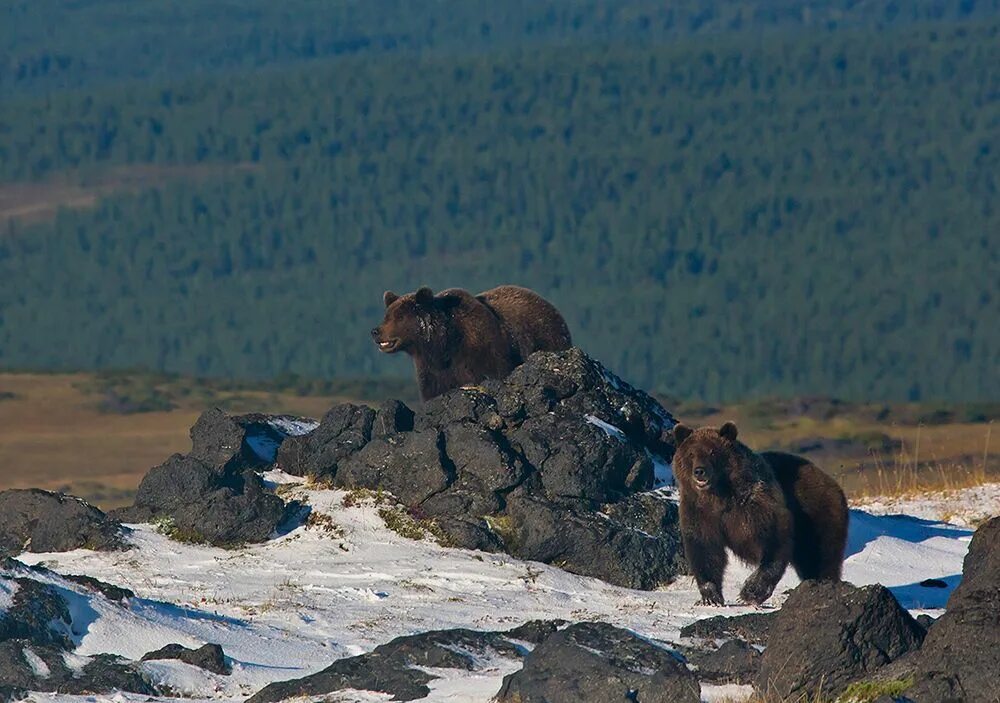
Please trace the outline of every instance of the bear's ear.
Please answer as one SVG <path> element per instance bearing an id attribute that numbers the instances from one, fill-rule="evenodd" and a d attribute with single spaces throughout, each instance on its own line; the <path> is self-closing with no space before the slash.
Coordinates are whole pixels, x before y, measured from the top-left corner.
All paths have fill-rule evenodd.
<path id="1" fill-rule="evenodd" d="M 430 303 L 434 298 L 434 294 L 431 288 L 424 286 L 416 291 L 414 295 L 416 302 L 424 305 Z"/>
<path id="2" fill-rule="evenodd" d="M 719 435 L 728 440 L 733 441 L 737 438 L 738 432 L 736 425 L 730 421 L 726 421 L 719 429 Z"/>
<path id="3" fill-rule="evenodd" d="M 387 308 L 393 303 L 400 297 L 392 291 L 385 291 L 383 295 L 383 301 L 386 308 Z"/>
<path id="4" fill-rule="evenodd" d="M 690 436 L 694 432 L 691 428 L 683 424 L 676 424 L 673 429 L 673 433 L 675 448 L 679 447 L 682 442 Z"/>

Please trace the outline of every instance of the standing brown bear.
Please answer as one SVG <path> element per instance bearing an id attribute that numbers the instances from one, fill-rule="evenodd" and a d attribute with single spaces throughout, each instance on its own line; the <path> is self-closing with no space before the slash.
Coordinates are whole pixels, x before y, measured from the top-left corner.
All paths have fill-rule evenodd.
<path id="1" fill-rule="evenodd" d="M 553 305 L 530 289 L 505 284 L 474 296 L 462 289 L 448 289 L 435 296 L 430 288 L 422 287 L 414 293 L 401 296 L 385 291 L 383 298 L 386 310 L 382 324 L 370 332 L 380 351 L 385 353 L 406 352 L 413 357 L 421 398 L 427 400 L 459 386 L 477 383 L 487 378 L 503 378 L 535 351 L 559 351 L 571 347 L 571 337 L 564 319 Z"/>
<path id="2" fill-rule="evenodd" d="M 723 605 L 722 580 L 727 561 L 727 546 L 742 560 L 757 567 L 740 590 L 740 601 L 759 605 L 770 596 L 790 561 L 801 579 L 840 579 L 847 535 L 848 513 L 846 498 L 836 481 L 805 459 L 780 452 L 755 453 L 737 439 L 737 427 L 729 421 L 720 428 L 692 429 L 680 424 L 673 429 L 676 448 L 673 465 L 680 492 L 680 523 L 686 555 L 705 605 Z"/>

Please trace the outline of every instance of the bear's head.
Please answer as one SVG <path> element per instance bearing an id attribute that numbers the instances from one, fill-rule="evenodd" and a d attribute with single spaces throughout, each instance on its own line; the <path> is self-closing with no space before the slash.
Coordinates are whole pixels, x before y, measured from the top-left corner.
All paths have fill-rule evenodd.
<path id="1" fill-rule="evenodd" d="M 709 427 L 693 429 L 681 424 L 676 425 L 673 430 L 675 449 L 673 461 L 674 473 L 681 487 L 690 487 L 699 492 L 710 492 L 719 496 L 730 492 L 730 473 L 738 431 L 735 423 L 727 422 L 717 429 Z"/>
<path id="2" fill-rule="evenodd" d="M 412 353 L 417 349 L 431 343 L 433 338 L 435 313 L 439 307 L 438 300 L 431 289 L 427 287 L 421 287 L 416 292 L 400 296 L 390 291 L 385 292 L 383 298 L 385 313 L 382 324 L 371 330 L 371 335 L 379 350 L 386 354 L 401 351 Z"/>

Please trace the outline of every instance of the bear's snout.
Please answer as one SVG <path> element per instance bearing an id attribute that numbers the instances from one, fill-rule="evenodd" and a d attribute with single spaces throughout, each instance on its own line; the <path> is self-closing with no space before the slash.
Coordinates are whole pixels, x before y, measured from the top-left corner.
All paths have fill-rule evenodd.
<path id="1" fill-rule="evenodd" d="M 380 329 L 377 327 L 371 329 L 370 334 L 372 338 L 377 340 L 380 335 Z"/>

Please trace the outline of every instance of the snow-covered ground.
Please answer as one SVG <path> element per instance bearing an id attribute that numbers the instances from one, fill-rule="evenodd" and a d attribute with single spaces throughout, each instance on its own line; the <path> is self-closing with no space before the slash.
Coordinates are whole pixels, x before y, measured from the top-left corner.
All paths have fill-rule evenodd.
<path id="1" fill-rule="evenodd" d="M 940 491 L 899 498 L 873 498 L 858 502 L 856 506 L 868 512 L 881 515 L 902 513 L 916 517 L 947 522 L 953 524 L 973 527 L 990 517 L 1000 514 L 1000 483 L 988 483 L 977 486 L 955 490 Z"/>
<path id="2" fill-rule="evenodd" d="M 73 608 L 78 656 L 108 652 L 134 659 L 174 641 L 193 648 L 207 642 L 220 643 L 233 662 L 232 676 L 218 676 L 173 660 L 143 664 L 144 671 L 189 699 L 240 700 L 272 681 L 296 678 L 322 669 L 338 658 L 364 652 L 397 636 L 441 628 L 508 629 L 530 619 L 603 620 L 659 640 L 677 641 L 682 625 L 716 614 L 738 615 L 753 608 L 696 606 L 697 590 L 689 577 L 657 592 L 628 590 L 537 563 L 406 539 L 387 529 L 370 502 L 343 507 L 345 492 L 294 485 L 282 489 L 331 519 L 314 520 L 264 544 L 232 550 L 176 543 L 146 525 L 132 526 L 130 551 L 102 553 L 80 550 L 66 553 L 21 555 L 22 562 L 45 565 L 62 574 L 85 574 L 136 591 L 127 608 L 113 604 L 72 583 L 51 577 Z M 881 583 L 891 588 L 906 608 L 936 614 L 958 581 L 972 530 L 931 519 L 853 510 L 844 578 L 856 584 Z M 487 701 L 498 690 L 503 676 L 519 668 L 516 662 L 499 658 L 475 672 L 439 671 L 429 701 Z M 733 599 L 749 570 L 735 563 L 726 574 L 725 595 Z M 705 701 L 747 696 L 747 687 L 704 687 Z M 775 608 L 798 581 L 789 569 L 768 605 Z M 974 491 L 967 500 L 992 500 L 983 510 L 1000 514 L 995 489 Z M 380 701 L 387 697 L 353 692 L 329 700 Z M 879 506 L 878 512 L 912 512 L 907 503 Z M 274 483 L 294 483 L 298 480 L 275 471 L 266 475 Z M 145 697 L 122 695 L 91 700 L 137 701 Z M 926 579 L 941 579 L 945 588 L 919 585 Z M 37 701 L 70 698 L 38 694 Z M 923 511 L 925 502 L 916 501 L 913 512 Z"/>

